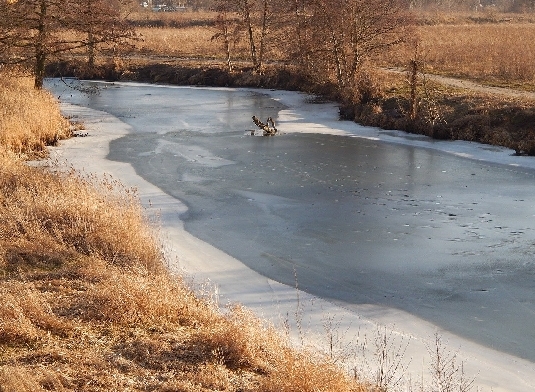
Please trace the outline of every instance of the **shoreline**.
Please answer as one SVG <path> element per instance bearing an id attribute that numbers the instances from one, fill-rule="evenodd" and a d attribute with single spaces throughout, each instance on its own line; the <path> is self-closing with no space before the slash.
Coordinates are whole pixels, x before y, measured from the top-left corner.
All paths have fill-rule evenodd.
<path id="1" fill-rule="evenodd" d="M 161 219 L 160 233 L 171 272 L 184 273 L 192 283 L 208 296 L 217 295 L 221 302 L 241 303 L 263 318 L 280 325 L 289 324 L 293 338 L 299 341 L 302 330 L 306 330 L 307 339 L 320 348 L 328 348 L 328 343 L 325 338 L 325 328 L 329 321 L 340 331 L 344 331 L 345 341 L 351 341 L 356 336 L 368 336 L 369 351 L 374 352 L 373 337 L 380 325 L 386 325 L 385 330 L 394 338 L 394 348 L 401 340 L 410 338 L 410 347 L 405 354 L 407 359 L 413 359 L 407 373 L 414 380 L 418 380 L 423 366 L 421 362 L 427 354 L 427 348 L 437 330 L 433 325 L 401 311 L 370 305 L 359 306 L 356 313 L 301 292 L 297 292 L 295 287 L 285 286 L 259 275 L 246 267 L 239 261 L 187 233 L 178 215 L 186 211 L 185 205 L 138 177 L 130 165 L 106 160 L 110 141 L 128 133 L 130 128 L 118 119 L 105 113 L 73 106 L 62 105 L 62 112 L 85 122 L 88 137 L 71 139 L 60 143 L 60 147 L 51 148 L 51 160 L 64 161 L 85 172 L 100 175 L 107 173 L 120 180 L 127 186 L 137 187 L 143 206 L 151 206 L 147 211 Z M 476 377 L 474 386 L 481 386 L 482 390 L 507 391 L 522 391 L 535 386 L 535 377 L 531 368 L 533 364 L 505 354 L 485 348 L 442 331 L 438 331 L 452 352 L 458 352 L 459 358 L 464 361 L 467 378 Z M 282 114 L 282 121 L 290 122 L 292 114 L 290 109 Z M 284 99 L 285 92 L 268 92 L 268 94 L 279 95 L 278 99 Z M 377 129 L 369 129 L 370 134 L 361 137 L 374 137 L 373 133 L 382 131 Z M 501 374 L 499 385 L 496 384 L 496 374 Z M 339 341 L 340 347 L 345 347 L 345 342 Z"/>
<path id="2" fill-rule="evenodd" d="M 407 135 L 419 137 L 426 136 L 438 141 L 471 141 L 485 144 L 491 147 L 504 147 L 514 150 L 516 155 L 535 156 L 535 140 L 531 125 L 533 121 L 532 105 L 533 94 L 525 91 L 480 85 L 473 81 L 430 74 L 418 74 L 418 84 L 427 79 L 438 86 L 442 86 L 445 91 L 440 88 L 432 94 L 433 105 L 437 111 L 438 119 L 430 120 L 435 115 L 422 105 L 416 118 L 411 119 L 406 115 L 411 104 L 410 99 L 405 92 L 400 70 L 386 68 L 377 70 L 384 80 L 383 93 L 380 97 L 364 102 L 342 97 L 333 82 L 320 83 L 313 81 L 292 67 L 273 65 L 266 67 L 262 75 L 255 74 L 251 68 L 243 65 L 230 72 L 225 67 L 206 60 L 184 59 L 171 59 L 163 63 L 158 59 L 143 58 L 119 69 L 103 65 L 95 75 L 90 76 L 79 73 L 80 64 L 76 62 L 61 61 L 50 65 L 47 72 L 50 77 L 65 76 L 117 82 L 125 82 L 205 87 L 212 86 L 255 89 L 278 89 L 313 94 L 324 100 L 336 101 L 340 107 L 339 114 L 343 119 L 366 126 L 378 127 L 386 131 L 401 130 Z M 386 85 L 396 86 L 393 92 L 386 92 Z M 424 93 L 420 90 L 417 100 L 424 101 Z"/>

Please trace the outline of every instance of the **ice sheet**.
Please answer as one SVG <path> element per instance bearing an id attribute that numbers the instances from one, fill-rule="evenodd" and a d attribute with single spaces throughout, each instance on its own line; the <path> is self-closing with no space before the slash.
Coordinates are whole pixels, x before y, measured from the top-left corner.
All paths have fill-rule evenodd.
<path id="1" fill-rule="evenodd" d="M 426 352 L 437 330 L 467 364 L 465 369 L 485 391 L 525 391 L 535 388 L 533 363 L 482 345 L 449 332 L 438 322 L 430 322 L 398 307 L 395 300 L 381 301 L 373 296 L 360 301 L 345 301 L 330 294 L 341 287 L 337 279 L 332 279 L 332 284 L 321 282 L 325 292 L 319 293 L 329 301 L 302 292 L 297 295 L 291 258 L 268 249 L 254 249 L 262 258 L 287 269 L 292 274 L 273 280 L 252 271 L 236 259 L 186 232 L 181 217 L 191 224 L 191 209 L 163 192 L 137 175 L 131 165 L 107 159 L 110 143 L 121 137 L 127 138 L 137 131 L 105 113 L 65 106 L 66 112 L 83 117 L 91 136 L 66 141 L 54 151 L 54 155 L 90 172 L 107 172 L 138 188 L 143 202 L 162 218 L 162 232 L 173 268 L 182 269 L 200 284 L 210 280 L 223 301 L 241 302 L 272 320 L 291 324 L 305 326 L 308 340 L 326 348 L 325 326 L 335 323 L 337 331 L 344 331 L 342 340 L 354 342 L 374 335 L 378 325 L 384 325 L 391 337 L 411 337 L 406 356 L 412 380 L 417 380 L 429 362 Z M 440 232 L 442 237 L 432 236 L 434 241 L 462 253 L 450 257 L 463 259 L 480 258 L 479 269 L 459 271 L 458 265 L 450 269 L 445 262 L 440 280 L 431 281 L 430 296 L 425 292 L 424 305 L 431 308 L 423 314 L 433 313 L 433 302 L 458 306 L 458 295 L 465 296 L 462 300 L 475 305 L 484 297 L 484 307 L 496 301 L 502 311 L 504 334 L 512 315 L 503 313 L 503 309 L 518 307 L 516 315 L 524 313 L 533 318 L 533 303 L 529 289 L 533 287 L 530 245 L 532 234 L 528 219 L 532 217 L 530 195 L 533 163 L 531 158 L 511 156 L 513 151 L 463 142 L 434 142 L 396 132 L 388 132 L 338 121 L 334 104 L 309 105 L 304 94 L 271 91 L 267 93 L 279 102 L 277 124 L 285 134 L 318 132 L 366 138 L 372 141 L 379 139 L 402 145 L 417 145 L 429 150 L 445 151 L 453 155 L 468 156 L 483 163 L 476 175 L 483 184 L 491 184 L 496 178 L 486 173 L 495 169 L 494 163 L 510 165 L 522 181 L 517 188 L 500 190 L 490 204 L 485 199 L 474 206 L 473 194 L 445 194 L 459 173 L 448 174 L 451 161 L 441 174 L 449 181 L 430 198 L 406 196 L 405 189 L 381 189 L 360 212 L 396 212 L 397 220 L 390 231 L 380 227 L 373 233 L 374 223 L 368 221 L 371 232 L 356 233 L 365 242 L 379 236 L 399 243 L 407 229 L 411 234 L 411 241 L 421 241 L 417 248 L 432 258 L 437 248 L 424 246 L 428 232 Z M 261 191 L 262 187 L 250 186 L 247 180 L 232 195 L 249 204 L 253 215 L 265 217 L 268 221 L 244 222 L 244 227 L 275 227 L 282 237 L 281 225 L 291 224 L 290 231 L 336 248 L 344 240 L 311 224 L 298 224 L 287 218 L 290 212 L 303 214 L 301 196 Z M 305 190 L 319 189 L 334 177 L 318 175 L 325 168 L 318 166 L 316 171 L 273 161 L 273 155 L 266 156 L 276 172 L 273 177 L 265 177 L 266 183 L 273 182 L 286 171 L 307 184 Z M 389 263 L 362 267 L 365 284 L 374 271 L 396 271 L 385 283 L 380 293 L 399 297 L 400 289 L 392 286 L 403 272 L 426 269 L 409 258 L 399 272 Z M 178 180 L 209 188 L 225 179 L 226 173 L 209 174 L 191 167 Z M 307 208 L 309 219 L 324 212 L 327 220 L 331 213 L 324 210 L 335 209 L 349 196 L 340 193 L 336 198 L 326 197 L 318 210 Z M 490 244 L 505 254 L 516 252 L 515 258 L 522 261 L 512 273 L 507 270 L 507 259 L 488 259 L 494 248 L 477 244 L 490 238 Z M 494 287 L 474 284 L 470 287 L 455 287 L 454 282 L 460 273 L 473 278 L 471 282 L 481 275 L 499 283 Z M 213 123 L 203 124 L 202 116 L 206 109 L 174 127 L 176 133 L 187 131 L 186 123 L 195 129 L 213 128 Z M 224 162 L 247 162 L 218 156 L 204 144 L 192 143 L 195 151 L 204 157 L 216 156 Z M 233 126 L 242 127 L 233 134 L 235 144 L 243 142 L 246 122 L 232 117 Z M 141 156 L 149 169 L 163 166 L 151 165 L 165 154 L 145 152 Z M 298 272 L 299 286 L 313 285 L 317 275 Z M 255 157 L 280 143 L 286 143 L 281 136 L 273 145 L 257 144 Z M 513 213 L 495 216 L 486 209 L 494 203 L 496 212 L 504 208 Z M 160 146 L 162 137 L 174 131 L 153 131 Z M 211 166 L 204 163 L 205 170 L 228 169 L 233 165 Z M 433 184 L 439 180 L 432 172 L 421 178 Z M 421 170 L 424 154 L 415 161 L 414 171 Z M 265 143 L 264 138 L 247 138 L 244 143 Z M 382 249 L 386 253 L 411 251 L 394 247 Z M 293 140 L 324 143 L 326 139 L 302 139 L 298 136 Z M 507 182 L 508 172 L 500 168 L 497 176 Z M 240 170 L 254 170 L 256 159 Z M 475 183 L 470 172 L 466 185 L 471 186 Z M 501 290 L 505 287 L 519 287 L 521 291 Z M 429 271 L 434 273 L 437 263 L 432 262 Z M 528 336 L 518 336 L 519 341 L 533 339 Z M 480 204 L 486 208 L 470 214 Z M 401 158 L 391 160 L 394 169 Z M 241 241 L 222 237 L 223 242 Z M 239 106 L 246 118 L 248 109 Z M 363 251 L 375 252 L 373 245 Z M 212 103 L 212 108 L 219 107 L 220 103 Z M 182 87 L 181 92 L 194 93 Z M 184 184 L 179 182 L 176 189 L 181 189 Z M 268 176 L 264 171 L 256 177 Z M 266 233 L 259 229 L 258 237 Z M 358 363 L 358 368 L 370 368 Z M 153 139 L 151 134 L 143 142 Z M 266 91 L 253 91 L 265 95 Z M 302 248 L 311 246 L 304 242 Z"/>

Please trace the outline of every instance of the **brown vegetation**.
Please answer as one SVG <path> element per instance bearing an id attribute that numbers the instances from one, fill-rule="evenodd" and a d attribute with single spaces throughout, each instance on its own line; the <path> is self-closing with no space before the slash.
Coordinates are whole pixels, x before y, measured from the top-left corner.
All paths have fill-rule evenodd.
<path id="1" fill-rule="evenodd" d="M 532 128 L 534 101 L 528 97 L 496 95 L 433 83 L 425 74 L 436 74 L 474 80 L 485 85 L 504 86 L 524 91 L 535 89 L 535 69 L 532 65 L 535 37 L 535 24 L 532 14 L 501 14 L 491 11 L 457 13 L 417 12 L 413 14 L 414 30 L 410 37 L 402 37 L 405 44 L 395 46 L 386 51 L 370 52 L 366 61 L 359 64 L 357 73 L 353 74 L 354 67 L 343 69 L 337 65 L 350 64 L 342 57 L 334 58 L 327 47 L 318 47 L 316 52 L 298 50 L 298 36 L 294 31 L 295 26 L 282 21 L 275 26 L 279 31 L 269 31 L 270 45 L 266 46 L 265 61 L 261 73 L 256 72 L 249 58 L 249 49 L 246 38 L 232 42 L 232 59 L 220 41 L 210 39 L 221 33 L 216 13 L 164 13 L 165 27 L 139 29 L 142 38 L 118 67 L 114 62 L 112 72 L 105 65 L 100 73 L 101 77 L 177 84 L 275 88 L 304 91 L 321 95 L 340 102 L 342 116 L 360 123 L 421 134 L 442 139 L 461 139 L 509 147 L 519 154 L 535 155 L 535 133 Z M 296 56 L 310 56 L 317 71 L 310 73 Z M 71 64 L 54 74 L 76 74 Z M 132 18 L 133 25 L 145 15 L 156 18 L 155 13 L 144 13 Z M 344 83 L 344 74 L 357 83 Z M 175 17 L 178 28 L 170 27 Z M 282 36 L 293 37 L 293 41 L 284 40 Z M 328 63 L 320 58 L 331 57 Z M 412 74 L 404 71 L 412 67 Z M 341 72 L 337 80 L 336 68 Z M 383 71 L 394 68 L 394 73 Z M 343 86 L 350 86 L 351 93 Z M 228 67 L 231 59 L 233 68 Z"/>
<path id="2" fill-rule="evenodd" d="M 435 73 L 476 80 L 482 83 L 491 85 L 515 87 L 522 89 L 535 91 L 535 69 L 532 64 L 532 60 L 535 54 L 535 22 L 514 22 L 498 23 L 484 23 L 440 24 L 419 26 L 417 30 L 420 54 L 426 66 L 425 71 L 431 73 Z M 406 67 L 409 59 L 413 54 L 409 46 L 390 54 L 380 62 L 386 66 Z"/>
<path id="3" fill-rule="evenodd" d="M 71 130 L 50 95 L 33 89 L 31 80 L 4 76 L 0 80 L 0 312 L 0 391 L 91 391 L 126 390 L 191 391 L 223 390 L 236 391 L 366 391 L 324 357 L 295 349 L 270 326 L 264 324 L 239 306 L 223 314 L 212 304 L 199 300 L 178 277 L 170 276 L 164 268 L 161 252 L 134 192 L 111 180 L 82 177 L 74 172 L 53 174 L 45 170 L 26 166 L 19 158 L 46 154 L 45 146 L 70 135 Z M 341 115 L 363 123 L 421 133 L 438 138 L 469 140 L 511 147 L 519 153 L 535 154 L 534 109 L 533 101 L 477 94 L 463 89 L 448 88 L 425 79 L 423 71 L 471 78 L 487 83 L 531 88 L 535 83 L 531 64 L 535 26 L 528 19 L 510 20 L 495 14 L 431 15 L 417 18 L 418 46 L 399 47 L 396 52 L 374 53 L 365 64 L 365 72 L 359 73 L 358 93 L 349 98 L 340 92 L 335 73 L 322 80 L 289 60 L 280 45 L 267 46 L 262 72 L 247 63 L 251 46 L 245 39 L 232 46 L 235 69 L 229 71 L 221 44 L 211 39 L 217 32 L 214 13 L 143 13 L 131 19 L 130 24 L 140 26 L 141 38 L 128 56 L 102 60 L 95 77 L 197 85 L 225 85 L 297 89 L 341 100 Z M 68 61 L 48 68 L 57 74 L 84 76 L 84 61 Z M 387 67 L 405 68 L 412 64 L 412 73 L 391 73 L 369 66 L 374 63 Z"/>
<path id="4" fill-rule="evenodd" d="M 105 44 L 119 45 L 131 36 L 131 31 L 124 22 L 121 13 L 120 2 L 112 3 L 100 0 L 82 1 L 36 0 L 24 1 L 0 1 L 0 66 L 13 65 L 24 66 L 31 70 L 34 77 L 34 85 L 36 89 L 42 88 L 45 75 L 45 68 L 50 58 L 62 53 L 78 52 L 83 47 L 87 56 L 87 73 L 91 72 L 100 45 Z"/>
<path id="5" fill-rule="evenodd" d="M 12 146 L 27 145 L 25 134 L 14 133 L 11 144 L 0 143 L 0 316 L 0 391 L 217 391 L 369 391 L 324 357 L 292 348 L 284 336 L 239 306 L 230 307 L 223 315 L 215 305 L 197 298 L 178 276 L 172 276 L 167 272 L 152 224 L 148 222 L 133 190 L 126 189 L 114 180 L 80 176 L 74 170 L 54 173 L 47 169 L 27 166 L 12 150 Z M 42 101 L 53 102 L 45 93 L 33 91 L 31 80 L 14 82 L 17 87 L 8 89 L 7 100 L 18 98 L 19 112 L 24 113 L 31 107 L 39 115 L 48 117 L 53 128 L 64 123 L 56 107 L 42 105 Z M 0 123 L 7 133 L 19 126 L 17 117 L 0 112 Z M 46 144 L 47 137 L 38 132 L 37 139 Z M 22 142 L 13 140 L 22 135 Z"/>
<path id="6" fill-rule="evenodd" d="M 10 77 L 4 73 L 0 79 L 0 146 L 5 146 L 18 154 L 37 155 L 46 154 L 45 145 L 55 144 L 59 140 L 70 136 L 69 124 L 60 114 L 57 104 L 49 94 L 45 92 L 33 90 L 29 78 Z"/>

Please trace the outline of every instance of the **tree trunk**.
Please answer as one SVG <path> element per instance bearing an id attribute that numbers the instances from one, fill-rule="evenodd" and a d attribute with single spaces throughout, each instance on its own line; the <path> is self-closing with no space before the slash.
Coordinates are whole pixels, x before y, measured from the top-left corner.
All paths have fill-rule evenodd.
<path id="1" fill-rule="evenodd" d="M 263 62 L 265 50 L 265 38 L 267 34 L 268 18 L 268 0 L 263 0 L 262 24 L 261 31 L 260 39 L 260 43 L 258 59 L 258 63 L 256 69 L 256 71 L 260 73 L 262 72 Z"/>
<path id="2" fill-rule="evenodd" d="M 226 53 L 226 60 L 229 71 L 229 72 L 233 72 L 233 67 L 231 59 L 231 43 L 229 35 L 228 26 L 225 22 L 224 29 L 224 37 Z"/>
<path id="3" fill-rule="evenodd" d="M 243 19 L 245 23 L 248 35 L 252 63 L 254 68 L 257 69 L 258 67 L 258 62 L 255 42 L 254 37 L 253 28 L 251 18 L 251 9 L 249 0 L 244 0 L 242 4 L 242 11 Z"/>
<path id="4" fill-rule="evenodd" d="M 295 25 L 295 31 L 297 39 L 297 60 L 299 65 L 308 72 L 309 71 L 310 63 L 308 28 L 307 24 L 306 7 L 302 0 L 295 0 L 294 9 L 295 16 L 296 20 Z"/>
<path id="5" fill-rule="evenodd" d="M 38 27 L 38 31 L 37 40 L 35 48 L 34 82 L 34 87 L 37 89 L 42 89 L 45 74 L 46 54 L 46 47 L 47 31 L 46 27 L 47 8 L 47 4 L 46 0 L 41 0 L 39 6 L 40 4 L 40 10 L 38 14 L 39 18 Z"/>
<path id="6" fill-rule="evenodd" d="M 86 14 L 85 17 L 87 25 L 87 58 L 88 56 L 87 65 L 87 71 L 89 76 L 93 76 L 94 69 L 95 65 L 95 50 L 96 45 L 94 33 L 94 26 L 93 13 L 92 0 L 86 0 L 85 5 L 85 10 Z"/>
<path id="7" fill-rule="evenodd" d="M 409 117 L 413 122 L 417 118 L 418 112 L 417 86 L 418 62 L 413 58 L 410 62 L 409 78 L 410 92 L 410 110 Z"/>
<path id="8" fill-rule="evenodd" d="M 88 33 L 87 53 L 88 57 L 88 64 L 87 62 L 88 70 L 88 75 L 93 76 L 95 65 L 95 45 L 96 45 L 94 37 L 92 32 L 91 29 Z"/>

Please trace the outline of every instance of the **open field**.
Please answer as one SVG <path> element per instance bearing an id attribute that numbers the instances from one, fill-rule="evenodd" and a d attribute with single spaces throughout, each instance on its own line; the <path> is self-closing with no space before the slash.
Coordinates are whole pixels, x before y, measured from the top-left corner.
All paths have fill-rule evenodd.
<path id="1" fill-rule="evenodd" d="M 141 35 L 142 40 L 136 43 L 136 50 L 143 54 L 154 55 L 161 55 L 171 57 L 196 58 L 217 58 L 221 56 L 221 51 L 217 42 L 211 40 L 213 33 L 209 28 L 196 26 L 188 28 L 180 29 L 166 27 L 164 28 L 149 28 L 145 27 L 136 29 Z"/>
<path id="2" fill-rule="evenodd" d="M 480 12 L 456 14 L 423 13 L 414 15 L 416 24 L 416 40 L 419 46 L 419 56 L 426 66 L 427 72 L 474 79 L 484 82 L 535 89 L 535 17 L 522 14 L 501 14 Z M 216 32 L 215 21 L 216 13 L 141 13 L 133 15 L 133 23 L 142 39 L 136 46 L 135 51 L 168 56 L 203 58 L 224 58 L 221 44 L 210 39 Z M 410 59 L 414 54 L 414 39 L 406 45 L 377 59 L 383 66 L 407 67 Z M 240 58 L 247 58 L 247 46 L 242 42 L 237 47 L 236 52 Z M 284 56 L 272 47 L 272 56 L 267 60 L 284 61 Z"/>
<path id="3" fill-rule="evenodd" d="M 506 86 L 535 91 L 535 68 L 532 64 L 535 57 L 535 23 L 504 23 L 500 24 L 475 24 L 418 26 L 419 47 L 420 57 L 425 65 L 425 72 L 435 73 L 476 80 L 490 85 Z M 410 51 L 385 60 L 385 65 L 399 67 L 406 66 L 407 58 L 411 55 Z"/>
<path id="4" fill-rule="evenodd" d="M 416 38 L 420 58 L 424 63 L 426 72 L 435 73 L 477 80 L 483 83 L 502 86 L 509 86 L 535 91 L 535 68 L 532 63 L 535 56 L 535 19 L 525 15 L 480 13 L 465 14 L 416 14 Z M 134 53 L 154 54 L 187 58 L 224 58 L 221 44 L 210 39 L 216 33 L 214 13 L 164 13 L 163 19 L 157 19 L 161 13 L 141 13 L 133 16 L 136 29 L 143 39 L 135 44 Z M 411 39 L 408 43 L 376 59 L 381 66 L 390 67 L 408 67 L 410 58 L 414 56 L 414 40 Z M 236 46 L 238 58 L 247 59 L 247 47 L 243 41 Z M 287 60 L 272 46 L 269 59 L 277 61 Z"/>
<path id="5" fill-rule="evenodd" d="M 434 26 L 420 29 L 423 57 L 428 67 L 428 72 L 436 71 L 456 76 L 466 77 L 506 85 L 520 86 L 524 83 L 532 89 L 535 87 L 535 68 L 532 63 L 535 56 L 535 23 L 528 24 L 514 24 L 447 26 Z"/>
<path id="6" fill-rule="evenodd" d="M 256 318 L 243 308 L 236 305 L 223 314 L 213 302 L 197 298 L 178 276 L 171 276 L 166 269 L 154 222 L 148 221 L 134 191 L 109 178 L 100 179 L 79 174 L 73 170 L 53 172 L 45 168 L 30 167 L 20 159 L 20 146 L 24 146 L 24 156 L 32 156 L 32 145 L 42 154 L 42 145 L 50 143 L 48 134 L 63 130 L 65 123 L 53 99 L 45 92 L 34 93 L 31 80 L 2 78 L 3 86 L 16 86 L 3 91 L 3 100 L 18 102 L 18 113 L 33 112 L 33 117 L 20 117 L 6 110 L 0 112 L 1 129 L 12 138 L 0 143 L 0 346 L 0 391 L 21 391 L 246 391 L 362 391 L 373 390 L 351 378 L 330 360 L 316 353 L 292 348 L 284 334 Z M 48 119 L 45 133 L 28 123 L 42 117 Z M 36 143 L 27 143 L 27 133 L 16 132 L 19 126 L 35 134 Z"/>

